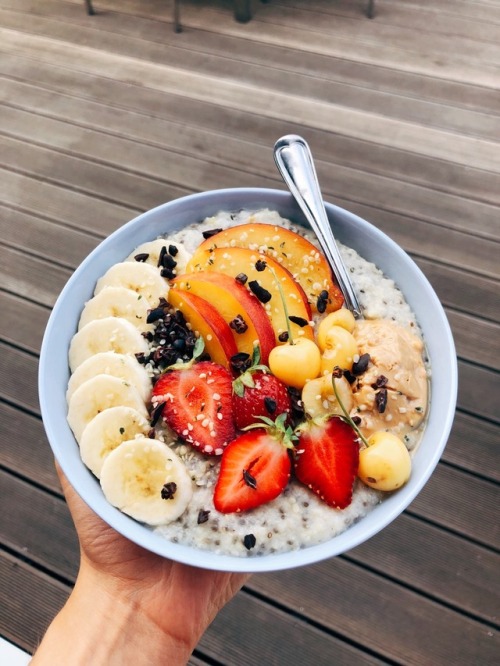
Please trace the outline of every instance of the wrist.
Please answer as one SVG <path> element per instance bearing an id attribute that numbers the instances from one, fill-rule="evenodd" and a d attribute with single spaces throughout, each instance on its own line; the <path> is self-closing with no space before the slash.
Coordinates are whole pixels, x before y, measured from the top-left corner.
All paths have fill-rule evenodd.
<path id="1" fill-rule="evenodd" d="M 180 666 L 186 664 L 195 645 L 184 636 L 175 636 L 165 627 L 160 626 L 144 612 L 139 601 L 122 592 L 119 585 L 110 584 L 109 578 L 87 566 L 82 566 L 73 590 L 65 605 L 53 621 L 31 663 L 35 666 L 47 664 L 51 666 L 88 666 L 90 662 L 94 666 L 140 666 L 167 662 L 172 666 Z"/>

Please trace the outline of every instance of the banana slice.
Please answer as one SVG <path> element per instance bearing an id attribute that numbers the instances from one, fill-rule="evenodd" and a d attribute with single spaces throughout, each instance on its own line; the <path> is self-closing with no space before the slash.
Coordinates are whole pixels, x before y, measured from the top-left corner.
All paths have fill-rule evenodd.
<path id="1" fill-rule="evenodd" d="M 148 352 L 148 343 L 138 330 L 128 320 L 118 317 L 104 317 L 90 322 L 74 335 L 71 341 L 68 355 L 70 368 L 72 372 L 80 365 L 91 356 L 100 352 L 111 351 L 130 355 Z"/>
<path id="2" fill-rule="evenodd" d="M 192 497 L 193 492 L 192 481 L 183 463 L 175 453 L 164 443 L 144 437 L 123 443 L 107 456 L 101 470 L 101 486 L 105 496 L 110 503 L 138 521 L 154 526 L 168 523 L 179 517 L 187 507 Z"/>
<path id="3" fill-rule="evenodd" d="M 158 268 L 160 256 L 166 251 L 177 264 L 171 268 L 175 276 L 186 272 L 186 266 L 192 255 L 185 249 L 183 245 L 177 242 L 168 241 L 164 239 L 157 239 L 155 240 L 146 242 L 137 247 L 127 258 L 126 261 L 137 261 L 136 256 L 149 255 L 143 261 Z"/>
<path id="4" fill-rule="evenodd" d="M 119 378 L 136 387 L 145 403 L 150 399 L 152 388 L 152 381 L 143 365 L 139 364 L 133 356 L 107 351 L 109 352 L 101 352 L 91 356 L 77 367 L 74 373 L 70 377 L 66 397 L 68 403 L 76 389 L 89 379 L 97 375 L 102 374 L 111 375 Z"/>
<path id="5" fill-rule="evenodd" d="M 333 389 L 332 380 L 332 373 L 329 373 L 306 383 L 302 391 L 302 401 L 305 412 L 311 417 L 315 417 L 324 416 L 332 414 L 344 414 L 337 400 Z M 348 412 L 352 409 L 354 402 L 351 389 L 349 384 L 345 377 L 335 379 L 337 391 L 344 406 Z"/>
<path id="6" fill-rule="evenodd" d="M 94 473 L 96 477 L 100 478 L 102 466 L 106 457 L 115 449 L 125 441 L 132 440 L 138 436 L 146 436 L 150 428 L 149 422 L 142 413 L 133 408 L 121 405 L 106 409 L 95 416 L 87 425 L 82 434 L 80 442 L 80 454 L 85 465 Z"/>
<path id="7" fill-rule="evenodd" d="M 148 312 L 151 308 L 149 301 L 143 296 L 135 291 L 124 287 L 106 287 L 86 303 L 81 315 L 78 326 L 79 330 L 92 320 L 108 317 L 120 317 L 126 319 L 142 332 L 151 329 L 151 325 L 147 323 L 147 318 Z"/>
<path id="8" fill-rule="evenodd" d="M 166 298 L 169 290 L 168 282 L 160 275 L 160 271 L 151 265 L 140 262 L 130 262 L 126 261 L 115 264 L 97 281 L 94 295 L 99 294 L 104 288 L 121 286 L 132 290 L 143 296 L 149 302 L 152 307 L 156 307 L 160 297 Z"/>
<path id="9" fill-rule="evenodd" d="M 122 405 L 132 407 L 141 413 L 147 419 L 148 413 L 144 402 L 136 388 L 122 379 L 109 375 L 101 374 L 87 380 L 74 392 L 69 402 L 67 419 L 77 441 L 80 442 L 84 429 L 97 414 L 109 408 Z"/>

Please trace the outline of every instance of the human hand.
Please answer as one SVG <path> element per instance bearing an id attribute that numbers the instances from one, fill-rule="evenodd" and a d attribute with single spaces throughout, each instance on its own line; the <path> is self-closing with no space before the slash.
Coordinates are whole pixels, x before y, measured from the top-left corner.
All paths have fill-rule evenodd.
<path id="1" fill-rule="evenodd" d="M 111 628 L 114 645 L 112 659 L 121 664 L 132 663 L 137 666 L 151 662 L 152 655 L 159 652 L 162 658 L 160 663 L 179 664 L 185 663 L 203 633 L 222 607 L 232 598 L 244 583 L 248 575 L 205 570 L 174 562 L 152 553 L 131 542 L 107 525 L 82 501 L 56 464 L 61 483 L 79 538 L 81 555 L 80 568 L 74 591 L 35 656 L 32 664 L 42 664 L 44 643 L 64 632 L 66 636 L 77 617 L 86 617 L 86 628 L 91 632 L 88 617 L 95 618 L 98 644 L 106 641 L 105 631 Z M 103 663 L 114 664 L 110 656 L 103 653 Z M 122 640 L 127 656 L 119 655 Z M 91 663 L 102 663 L 96 659 L 95 644 Z M 76 660 L 73 649 L 71 663 L 86 663 Z M 59 648 L 60 661 L 51 663 L 63 663 L 63 656 Z M 81 635 L 82 625 L 81 620 L 78 624 Z"/>

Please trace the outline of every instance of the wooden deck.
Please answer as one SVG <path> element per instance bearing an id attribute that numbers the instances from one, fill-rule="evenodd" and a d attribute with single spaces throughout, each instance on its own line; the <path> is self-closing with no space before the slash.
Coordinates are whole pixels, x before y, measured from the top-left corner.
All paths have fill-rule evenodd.
<path id="1" fill-rule="evenodd" d="M 245 25 L 235 21 L 230 0 L 181 0 L 182 34 L 172 32 L 172 0 L 94 0 L 97 16 L 86 16 L 82 0 L 0 0 L 1 115 L 0 119 L 1 203 L 1 478 L 0 634 L 29 652 L 69 593 L 78 565 L 77 539 L 57 482 L 39 411 L 36 377 L 40 342 L 50 309 L 74 268 L 101 239 L 143 210 L 185 194 L 206 189 L 241 186 L 284 187 L 273 163 L 271 146 L 282 133 L 302 133 L 313 149 L 325 198 L 361 215 L 392 236 L 409 252 L 430 279 L 447 310 L 459 353 L 460 382 L 457 417 L 449 444 L 435 474 L 410 508 L 386 530 L 357 549 L 313 567 L 254 577 L 207 632 L 193 655 L 192 664 L 329 665 L 396 664 L 485 666 L 498 663 L 499 560 L 498 555 L 499 344 L 500 118 L 500 4 L 493 0 L 377 0 L 374 20 L 365 18 L 365 0 L 275 0 L 253 4 L 253 20 Z"/>

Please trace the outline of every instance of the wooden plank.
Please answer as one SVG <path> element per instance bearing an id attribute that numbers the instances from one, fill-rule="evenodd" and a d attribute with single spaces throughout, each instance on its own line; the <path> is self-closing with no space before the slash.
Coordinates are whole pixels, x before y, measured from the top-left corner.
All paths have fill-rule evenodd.
<path id="1" fill-rule="evenodd" d="M 382 575 L 406 584 L 409 588 L 476 618 L 493 624 L 497 621 L 498 599 L 500 592 L 498 576 L 499 556 L 422 521 L 404 514 L 384 530 L 347 554 L 348 559 Z M 462 555 L 457 558 L 458 551 Z"/>
<path id="2" fill-rule="evenodd" d="M 500 320 L 500 315 L 498 305 L 498 280 L 488 279 L 447 266 L 436 263 L 416 256 L 415 260 L 433 286 L 442 303 L 446 306 L 459 310 L 464 313 L 484 318 L 498 324 Z"/>
<path id="3" fill-rule="evenodd" d="M 499 326 L 491 322 L 483 321 L 469 315 L 449 310 L 447 314 L 452 330 L 457 350 L 458 356 L 469 361 L 482 364 L 487 368 L 494 370 L 500 370 L 500 333 Z"/>
<path id="4" fill-rule="evenodd" d="M 449 441 L 443 455 L 443 460 L 455 466 L 496 482 L 500 482 L 500 470 L 498 466 L 498 446 L 499 430 L 498 426 L 470 415 L 457 412 Z"/>
<path id="5" fill-rule="evenodd" d="M 110 234 L 125 222 L 131 219 L 143 211 L 104 201 L 83 193 L 69 190 L 49 183 L 36 180 L 23 175 L 0 169 L 0 197 L 5 205 L 25 211 L 36 216 L 43 211 L 43 215 L 53 220 L 79 230 L 102 235 Z M 168 200 L 168 188 L 165 188 L 166 200 Z"/>
<path id="6" fill-rule="evenodd" d="M 39 563 L 65 577 L 73 579 L 77 571 L 78 553 L 78 543 L 65 502 L 35 489 L 27 483 L 0 472 L 0 480 L 9 500 L 9 509 L 0 520 L 3 541 L 13 550 L 35 553 Z M 334 568 L 344 570 L 344 587 L 354 585 L 355 579 L 359 590 L 370 586 L 369 596 L 376 592 L 396 604 L 411 596 L 415 613 L 427 612 L 435 620 L 438 616 L 440 606 L 374 575 L 337 559 L 330 562 L 337 564 Z M 255 616 L 250 631 L 245 632 L 240 629 L 238 642 L 228 643 L 226 633 L 234 631 L 234 626 L 241 626 L 245 619 L 237 616 L 230 619 L 227 611 L 216 620 L 211 632 L 200 642 L 200 647 L 209 653 L 214 642 L 222 641 L 229 645 L 228 657 L 231 663 L 238 663 L 238 655 L 252 653 L 252 648 L 245 642 L 251 638 L 255 646 L 255 625 L 269 618 L 269 607 L 261 601 L 252 603 Z M 277 620 L 282 616 L 284 621 L 280 627 L 272 626 L 266 631 L 261 630 L 262 640 L 254 649 L 259 650 L 264 663 L 269 663 L 266 652 L 277 644 L 284 645 L 279 638 L 283 630 L 287 634 L 291 629 L 284 613 L 274 612 Z M 469 639 L 481 631 L 479 624 L 450 613 L 445 607 L 441 609 L 453 631 L 464 630 Z M 318 662 L 315 657 L 314 663 L 330 663 L 332 653 L 324 634 L 316 630 L 314 634 L 317 640 L 325 643 L 317 653 L 325 656 Z M 299 615 L 306 619 L 318 621 L 314 611 L 305 602 L 298 607 Z M 293 641 L 292 650 L 311 649 L 307 636 L 300 641 Z M 248 597 L 239 595 L 237 604 L 233 605 L 232 613 L 239 613 L 248 601 Z M 324 615 L 319 622 L 327 628 L 339 629 Z M 262 592 L 261 586 L 252 579 L 248 587 Z M 358 620 L 354 620 L 349 633 L 358 625 Z M 296 584 L 304 584 L 302 578 L 298 575 Z M 46 538 L 53 533 L 58 538 Z M 222 637 L 218 630 L 222 627 Z"/>
<path id="7" fill-rule="evenodd" d="M 444 526 L 457 533 L 498 551 L 500 547 L 498 518 L 496 509 L 498 505 L 498 484 L 487 482 L 443 464 L 439 464 L 435 472 L 421 492 L 408 509 L 408 513 L 427 519 L 440 526 Z"/>
<path id="8" fill-rule="evenodd" d="M 20 554 L 25 553 L 32 563 L 50 570 L 54 574 L 73 583 L 79 567 L 79 547 L 77 535 L 66 503 L 60 498 L 52 496 L 45 492 L 0 470 L 0 483 L 4 500 L 4 508 L 0 517 L 0 534 L 2 544 L 10 550 Z"/>
<path id="9" fill-rule="evenodd" d="M 215 71 L 222 71 L 225 77 L 238 78 L 241 74 L 241 57 L 236 61 L 227 61 L 227 51 L 219 47 L 218 53 L 208 53 L 182 49 L 173 41 L 165 43 L 165 27 L 146 24 L 148 42 L 142 37 L 138 39 L 137 15 L 128 19 L 122 14 L 110 24 L 106 23 L 107 31 L 89 31 L 89 23 L 76 8 L 62 2 L 46 2 L 41 6 L 31 0 L 16 4 L 15 11 L 1 11 L 4 26 L 99 48 L 114 52 L 137 56 L 155 62 L 209 74 Z M 442 106 L 440 115 L 435 113 L 434 103 L 415 97 L 410 98 L 400 95 L 391 95 L 373 88 L 357 87 L 332 80 L 331 69 L 318 71 L 310 67 L 304 74 L 278 67 L 279 63 L 270 55 L 265 61 L 260 53 L 259 63 L 254 63 L 255 55 L 250 53 L 245 60 L 245 80 L 252 84 L 286 92 L 294 87 L 309 97 L 322 100 L 342 99 L 344 104 L 355 108 L 367 110 L 388 116 L 438 127 L 446 127 L 461 133 L 493 140 L 500 132 L 500 119 L 494 116 L 446 105 Z M 283 51 L 275 48 L 272 52 L 279 56 Z M 262 48 L 269 48 L 263 43 Z"/>
<path id="10" fill-rule="evenodd" d="M 498 637 L 489 628 L 422 597 L 410 590 L 396 586 L 387 580 L 382 588 L 379 577 L 344 559 L 336 558 L 317 565 L 296 570 L 258 576 L 252 578 L 252 587 L 268 598 L 277 598 L 288 607 L 302 610 L 314 621 L 350 637 L 359 645 L 368 645 L 380 655 L 394 662 L 407 664 L 474 663 L 478 658 L 485 663 L 494 663 Z"/>
<path id="11" fill-rule="evenodd" d="M 470 271 L 494 279 L 498 279 L 498 244 L 489 239 L 476 236 L 451 228 L 448 224 L 438 223 L 428 223 L 424 213 L 416 207 L 412 217 L 355 201 L 344 199 L 343 192 L 335 197 L 326 199 L 356 214 L 373 224 L 400 245 L 411 255 L 443 264 L 449 264 L 461 271 Z"/>
<path id="12" fill-rule="evenodd" d="M 334 201 L 369 219 L 409 251 L 430 258 L 446 260 L 462 268 L 468 264 L 470 269 L 490 275 L 496 275 L 497 254 L 495 245 L 474 235 L 465 237 L 462 233 L 447 229 L 447 242 L 443 243 L 443 227 L 422 221 L 418 226 L 413 218 L 406 218 L 388 211 L 342 201 L 343 197 L 335 197 Z M 109 170 L 103 171 L 99 164 L 75 161 L 72 157 L 38 149 L 29 144 L 19 143 L 3 137 L 4 159 L 9 160 L 12 166 L 42 177 L 49 172 L 52 178 L 75 187 L 79 180 L 85 178 L 86 189 L 99 193 L 102 183 L 116 182 L 115 196 L 122 204 L 127 192 L 127 178 L 133 181 L 145 199 L 137 201 L 134 187 L 130 205 L 143 205 L 158 197 L 157 186 L 140 188 L 142 179 L 120 172 L 113 179 Z M 174 162 L 173 157 L 166 158 L 165 153 L 126 141 L 115 140 L 115 144 L 107 137 L 87 131 L 80 131 L 80 136 L 67 137 L 68 145 L 85 145 L 86 156 L 95 159 L 96 155 L 92 149 L 92 144 L 104 154 L 112 154 L 119 165 L 125 167 L 128 159 L 133 166 L 140 157 L 148 164 L 141 171 L 161 176 L 165 162 Z M 75 235 L 73 248 L 90 250 L 94 247 L 90 240 L 80 235 L 83 245 Z M 58 123 L 52 134 L 61 140 L 70 125 Z M 10 228 L 8 219 L 3 222 L 8 234 L 19 234 L 21 227 Z M 32 117 L 22 124 L 29 127 L 36 126 L 39 117 Z M 44 135 L 50 135 L 50 128 L 42 126 L 39 131 Z M 360 189 L 353 178 L 353 192 Z M 347 185 L 341 190 L 344 196 L 348 189 Z M 336 180 L 337 170 L 329 180 Z M 215 185 L 224 184 L 222 177 Z M 87 170 L 92 178 L 85 177 Z M 15 214 L 6 212 L 9 217 Z"/>
<path id="13" fill-rule="evenodd" d="M 0 339 L 12 345 L 19 346 L 30 353 L 39 353 L 44 330 L 49 316 L 49 311 L 45 308 L 9 293 L 0 291 L 0 310 L 3 314 L 0 318 Z"/>
<path id="14" fill-rule="evenodd" d="M 500 384 L 500 375 L 486 368 L 482 368 L 474 366 L 468 363 L 462 362 L 459 366 L 458 406 L 469 412 L 483 417 L 489 419 L 498 424 L 500 421 L 500 415 L 498 411 L 498 399 Z"/>
<path id="15" fill-rule="evenodd" d="M 499 562 L 498 555 L 414 518 L 404 515 L 363 545 L 348 553 L 348 559 L 362 564 L 367 568 L 446 605 L 466 612 L 477 619 L 495 624 L 499 588 L 495 575 Z M 28 553 L 36 563 L 55 572 L 58 576 L 72 580 L 77 573 L 78 559 L 78 543 L 71 519 L 65 504 L 61 499 L 34 488 L 27 482 L 0 471 L 0 481 L 9 507 L 0 518 L 0 531 L 3 541 L 12 551 Z M 457 552 L 462 552 L 461 561 L 451 564 Z"/>
<path id="16" fill-rule="evenodd" d="M 14 294 L 20 294 L 32 301 L 49 307 L 53 306 L 58 296 L 71 274 L 71 270 L 29 256 L 22 252 L 5 247 L 1 272 L 4 289 Z M 39 279 L 43 274 L 43 280 Z"/>
<path id="17" fill-rule="evenodd" d="M 46 261 L 52 262 L 62 266 L 75 269 L 97 245 L 102 238 L 70 228 L 44 218 L 0 205 L 0 231 L 2 242 L 21 252 L 33 257 L 39 257 Z"/>
<path id="18" fill-rule="evenodd" d="M 494 142 L 454 134 L 451 142 L 450 133 L 427 127 L 427 142 L 421 143 L 420 128 L 410 123 L 403 123 L 374 114 L 345 108 L 338 104 L 316 101 L 269 90 L 266 95 L 266 115 L 287 121 L 291 120 L 328 131 L 337 131 L 355 137 L 380 143 L 380 136 L 391 146 L 488 170 L 500 171 L 500 158 Z M 234 108 L 243 108 L 262 113 L 261 92 L 257 86 L 242 86 L 231 81 L 168 67 L 159 64 L 139 62 L 131 57 L 107 53 L 105 61 L 99 52 L 91 48 L 72 44 L 70 49 L 61 42 L 38 36 L 27 34 L 20 35 L 15 30 L 1 29 L 2 47 L 20 55 L 36 55 L 45 62 L 60 62 L 63 58 L 69 68 L 83 69 L 87 72 L 120 79 L 125 71 L 127 81 L 132 82 L 166 92 L 174 92 L 204 101 L 212 101 L 216 89 L 218 104 Z"/>
<path id="19" fill-rule="evenodd" d="M 0 587 L 3 591 L 0 607 L 0 631 L 3 636 L 16 644 L 29 653 L 33 653 L 52 619 L 64 604 L 70 592 L 70 587 L 35 569 L 21 560 L 5 552 L 0 552 Z"/>
<path id="20" fill-rule="evenodd" d="M 121 143 L 122 150 L 112 154 L 116 161 L 113 166 L 108 166 L 5 137 L 0 137 L 0 143 L 3 166 L 8 168 L 14 165 L 16 169 L 35 177 L 66 187 L 106 199 L 118 204 L 142 210 L 154 207 L 165 201 L 166 186 L 197 190 L 217 189 L 223 184 L 228 187 L 237 187 L 244 178 L 248 187 L 262 186 L 262 176 L 247 173 L 243 175 L 225 166 L 214 163 L 208 168 L 205 160 L 171 153 L 156 148 L 144 146 L 133 142 L 106 140 L 106 151 L 113 151 L 114 143 Z"/>
<path id="21" fill-rule="evenodd" d="M 272 654 L 277 642 L 282 646 L 281 653 L 284 659 L 288 653 L 301 656 L 302 661 L 309 653 L 314 659 L 314 663 L 329 665 L 334 654 L 339 658 L 338 663 L 347 664 L 353 662 L 347 659 L 357 659 L 356 663 L 371 664 L 381 663 L 376 659 L 368 656 L 321 631 L 308 626 L 304 621 L 293 623 L 300 626 L 300 640 L 289 643 L 289 648 L 280 640 L 281 634 L 288 635 L 291 627 L 286 613 L 274 609 L 267 604 L 241 593 L 220 615 L 200 642 L 198 650 L 214 658 L 224 643 L 229 653 L 233 653 L 234 663 L 239 663 L 244 654 L 249 659 L 254 652 L 256 662 L 258 653 L 268 664 L 267 653 Z M 9 500 L 9 511 L 3 511 L 0 520 L 2 542 L 18 553 L 26 553 L 30 559 L 69 580 L 74 581 L 78 568 L 79 553 L 78 540 L 65 502 L 35 489 L 31 486 L 0 471 L 0 482 Z M 239 626 L 237 642 L 226 640 L 234 631 L 235 626 Z M 254 639 L 257 626 L 262 639 L 257 645 Z"/>
<path id="22" fill-rule="evenodd" d="M 281 186 L 281 182 L 275 169 L 262 154 L 260 159 L 250 159 L 250 164 L 261 165 L 254 174 L 247 170 L 239 172 L 219 162 L 218 156 L 206 154 L 204 161 L 197 157 L 192 158 L 120 138 L 105 136 L 66 125 L 59 128 L 41 128 L 44 136 L 58 136 L 54 151 L 32 145 L 28 137 L 28 143 L 7 137 L 0 137 L 3 165 L 42 179 L 102 197 L 132 207 L 144 209 L 164 201 L 164 183 L 188 189 L 202 190 L 238 186 L 244 180 L 249 187 L 262 185 L 265 176 L 271 187 Z M 427 224 L 419 229 L 415 224 L 418 219 L 440 225 L 431 229 L 427 247 L 440 246 L 441 226 L 448 226 L 469 234 L 471 216 L 476 215 L 481 221 L 474 230 L 475 235 L 500 239 L 496 217 L 497 208 L 493 206 L 396 180 L 317 160 L 316 166 L 326 199 L 335 200 L 345 199 L 369 203 L 371 209 L 381 209 L 382 213 L 397 214 L 400 230 L 407 223 L 414 242 L 426 237 Z M 494 253 L 493 248 L 488 254 L 490 264 Z M 59 153 L 61 148 L 74 154 Z M 24 126 L 35 127 L 40 122 L 36 122 Z M 211 169 L 206 168 L 206 161 L 211 161 Z M 232 152 L 243 153 L 243 148 Z M 106 194 L 101 190 L 106 183 Z M 371 211 L 366 217 L 373 219 Z"/>
<path id="23" fill-rule="evenodd" d="M 279 10 L 270 4 L 268 9 L 273 10 L 272 22 L 262 20 L 262 13 L 255 17 L 250 24 L 243 26 L 231 23 L 223 24 L 224 33 L 248 39 L 264 40 L 268 43 L 333 56 L 341 57 L 379 66 L 384 66 L 401 71 L 442 78 L 448 80 L 479 84 L 485 87 L 494 87 L 498 69 L 495 64 L 488 64 L 482 72 L 478 72 L 474 58 L 478 56 L 478 48 L 474 54 L 474 43 L 468 53 L 474 61 L 466 59 L 463 53 L 453 59 L 444 57 L 445 46 L 441 45 L 439 70 L 436 66 L 436 49 L 431 49 L 428 54 L 419 42 L 418 46 L 413 40 L 413 48 L 404 48 L 404 44 L 399 40 L 397 45 L 390 44 L 394 31 L 391 31 L 391 38 L 374 40 L 364 39 L 359 29 L 361 22 L 357 21 L 352 30 L 338 31 L 338 20 L 335 21 L 335 40 L 330 32 L 318 30 L 317 26 L 312 30 L 306 31 L 295 16 L 288 26 L 280 24 Z M 187 6 L 183 14 L 183 24 L 188 28 L 219 30 L 223 19 L 222 12 L 207 7 L 200 11 L 195 11 L 199 7 Z M 371 33 L 371 24 L 369 29 L 364 31 L 365 35 Z M 494 48 L 488 51 L 494 56 Z"/>
<path id="24" fill-rule="evenodd" d="M 54 494 L 61 493 L 59 481 L 55 470 L 53 454 L 48 443 L 42 422 L 40 418 L 19 410 L 8 404 L 0 401 L 0 421 L 3 435 L 0 439 L 0 458 L 2 467 L 9 470 L 31 482 L 35 481 Z"/>
<path id="25" fill-rule="evenodd" d="M 283 8 L 272 3 L 258 12 L 250 23 L 243 25 L 234 22 L 230 13 L 215 6 L 184 3 L 182 20 L 186 32 L 194 28 L 210 30 L 232 36 L 324 55 L 334 56 L 396 70 L 440 77 L 444 79 L 462 81 L 480 81 L 482 85 L 494 86 L 496 66 L 492 65 L 479 73 L 475 65 L 474 57 L 486 52 L 496 60 L 494 47 L 487 48 L 471 39 L 465 57 L 465 51 L 454 55 L 453 61 L 445 56 L 453 42 L 447 34 L 441 38 L 436 35 L 422 37 L 406 25 L 404 31 L 399 27 L 372 25 L 376 22 L 368 22 L 357 9 L 355 21 L 343 20 L 337 15 L 333 21 L 326 21 L 323 13 L 289 12 L 289 20 L 282 20 Z M 149 8 L 148 12 L 134 12 L 161 20 L 165 17 L 159 9 Z M 113 12 L 117 8 L 104 0 L 102 6 Z M 440 56 L 439 69 L 435 66 L 437 52 Z M 307 28 L 312 21 L 317 21 L 315 26 Z M 335 28 L 335 39 L 330 38 Z"/>
<path id="26" fill-rule="evenodd" d="M 143 89 L 140 95 L 121 99 L 123 87 L 129 92 L 129 86 L 112 81 L 100 86 L 98 78 L 89 76 L 80 90 L 75 87 L 83 75 L 76 78 L 62 68 L 48 68 L 42 64 L 7 56 L 2 61 L 3 70 L 33 81 L 36 86 L 5 79 L 0 90 L 0 99 L 16 101 L 15 111 L 9 113 L 7 108 L 2 109 L 3 129 L 21 137 L 33 132 L 46 138 L 51 129 L 49 120 L 40 114 L 47 114 L 70 123 L 77 123 L 118 136 L 166 147 L 195 156 L 202 152 L 239 168 L 250 168 L 255 164 L 272 168 L 268 153 L 276 138 L 286 130 L 281 122 L 268 119 L 263 127 L 256 123 L 255 115 L 242 111 L 226 109 L 194 100 L 185 100 Z M 465 197 L 500 204 L 499 176 L 489 171 L 478 171 L 423 156 L 414 155 L 333 133 L 327 135 L 309 127 L 307 136 L 319 159 L 420 184 Z M 60 126 L 51 140 L 61 142 L 70 129 Z M 87 148 L 84 142 L 75 137 L 73 145 L 77 144 L 80 151 Z M 23 119 L 21 107 L 38 115 Z M 300 134 L 304 129 L 294 123 L 287 129 Z M 42 84 L 58 88 L 59 94 L 40 88 Z M 100 89 L 91 100 L 81 97 L 90 95 L 98 85 Z"/>
<path id="27" fill-rule="evenodd" d="M 37 368 L 38 362 L 36 358 L 15 348 L 7 346 L 1 341 L 0 349 L 0 398 L 4 399 L 22 409 L 26 409 L 32 414 L 40 415 L 37 388 Z M 11 379 L 15 377 L 15 382 Z"/>

